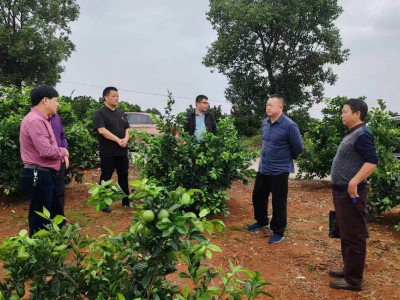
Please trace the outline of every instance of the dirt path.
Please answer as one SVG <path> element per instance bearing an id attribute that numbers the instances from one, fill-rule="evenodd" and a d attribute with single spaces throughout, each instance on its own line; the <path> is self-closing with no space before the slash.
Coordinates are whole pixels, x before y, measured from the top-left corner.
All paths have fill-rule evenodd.
<path id="1" fill-rule="evenodd" d="M 360 293 L 333 290 L 328 287 L 329 278 L 327 274 L 329 268 L 341 267 L 340 246 L 339 240 L 327 238 L 328 224 L 328 213 L 332 208 L 331 196 L 328 182 L 322 181 L 305 182 L 291 180 L 289 185 L 288 224 L 285 241 L 276 245 L 268 245 L 267 238 L 271 231 L 248 233 L 245 227 L 248 223 L 253 222 L 253 212 L 251 202 L 252 183 L 247 187 L 236 181 L 228 192 L 230 199 L 229 204 L 231 215 L 223 219 L 227 227 L 223 233 L 213 235 L 212 242 L 222 248 L 222 253 L 215 253 L 208 265 L 215 269 L 220 266 L 228 270 L 228 260 L 254 271 L 259 271 L 263 278 L 274 284 L 266 289 L 278 299 L 400 299 L 400 232 L 396 232 L 392 226 L 400 222 L 399 209 L 393 210 L 377 222 L 369 224 L 370 236 L 368 240 L 364 290 Z M 110 214 L 96 213 L 93 207 L 86 204 L 88 197 L 88 187 L 82 184 L 73 183 L 66 189 L 67 216 L 71 222 L 78 222 L 82 228 L 82 233 L 95 237 L 104 233 L 103 225 L 117 233 L 127 230 L 131 220 L 130 209 L 121 207 L 118 203 L 113 205 L 114 212 Z M 0 202 L 0 239 L 16 235 L 22 229 L 27 228 L 27 220 L 28 204 L 25 199 L 19 199 L 11 205 L 9 200 L 1 195 Z M 97 182 L 100 174 L 99 170 L 88 170 L 84 179 L 87 182 Z M 131 168 L 130 179 L 138 178 L 138 170 Z M 186 283 L 180 278 L 171 278 L 178 284 Z M 1 268 L 0 274 L 2 278 L 6 274 Z M 181 265 L 177 267 L 183 271 L 185 266 Z"/>

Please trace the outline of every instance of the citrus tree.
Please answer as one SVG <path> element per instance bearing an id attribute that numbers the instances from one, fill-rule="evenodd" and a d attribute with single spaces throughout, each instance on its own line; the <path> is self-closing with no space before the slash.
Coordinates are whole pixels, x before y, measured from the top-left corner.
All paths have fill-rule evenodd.
<path id="1" fill-rule="evenodd" d="M 384 212 L 400 204 L 400 162 L 393 156 L 393 152 L 400 152 L 400 130 L 396 123 L 389 120 L 390 114 L 386 109 L 386 105 L 382 100 L 378 100 L 379 107 L 370 109 L 368 114 L 367 125 L 373 137 L 375 142 L 379 160 L 378 166 L 369 179 L 369 192 L 367 202 L 369 215 L 373 218 L 380 215 Z M 297 162 L 299 167 L 299 176 L 308 179 L 315 177 L 323 178 L 329 175 L 333 160 L 340 142 L 346 133 L 347 129 L 342 123 L 340 117 L 342 108 L 347 98 L 345 97 L 338 97 L 330 99 L 326 99 L 326 108 L 322 110 L 323 116 L 322 120 L 314 120 L 310 123 L 308 132 L 304 135 L 303 142 L 305 147 Z"/>
<path id="2" fill-rule="evenodd" d="M 154 180 L 171 189 L 175 189 L 180 186 L 187 189 L 200 189 L 204 194 L 197 193 L 193 195 L 194 201 L 191 210 L 200 211 L 204 208 L 208 208 L 212 214 L 222 213 L 227 216 L 228 212 L 226 202 L 229 198 L 225 192 L 231 185 L 233 180 L 240 179 L 247 184 L 248 180 L 254 177 L 255 171 L 249 169 L 252 160 L 256 158 L 258 152 L 248 152 L 246 146 L 239 137 L 231 119 L 220 119 L 217 128 L 217 134 L 204 133 L 201 141 L 183 131 L 183 124 L 186 118 L 184 113 L 175 116 L 171 112 L 174 101 L 170 93 L 164 115 L 152 115 L 152 119 L 161 133 L 161 136 L 151 136 L 144 132 L 134 132 L 132 141 L 137 142 L 135 146 L 139 154 L 135 158 L 135 165 L 142 168 L 141 177 Z"/>
<path id="3" fill-rule="evenodd" d="M 0 92 L 0 189 L 7 194 L 19 192 L 19 177 L 22 166 L 23 166 L 20 155 L 19 135 L 20 125 L 25 115 L 28 114 L 31 108 L 30 93 L 31 88 L 26 88 L 21 91 L 14 88 L 1 87 Z M 80 168 L 87 168 L 94 167 L 98 159 L 97 141 L 87 125 L 88 121 L 79 119 L 72 109 L 71 104 L 63 101 L 62 97 L 60 97 L 60 106 L 58 112 L 62 120 L 65 132 L 67 136 L 69 152 L 71 156 L 70 161 L 70 167 L 67 173 L 67 182 L 74 178 L 80 182 L 83 175 L 77 170 Z"/>
<path id="4" fill-rule="evenodd" d="M 194 202 L 192 196 L 199 191 L 179 188 L 171 192 L 150 182 L 145 180 L 130 182 L 133 189 L 129 197 L 135 202 L 134 218 L 129 231 L 116 235 L 109 229 L 107 235 L 96 239 L 80 236 L 78 224 L 58 228 L 64 217 L 58 216 L 53 220 L 49 219 L 50 213 L 45 209 L 38 214 L 51 221 L 46 230 L 39 231 L 30 239 L 24 229 L 18 236 L 5 239 L 0 247 L 0 258 L 4 263 L 3 267 L 7 270 L 7 277 L 0 282 L 0 299 L 19 299 L 25 295 L 27 286 L 31 299 L 99 299 L 186 299 L 255 299 L 262 294 L 269 295 L 263 288 L 270 283 L 260 278 L 260 274 L 230 263 L 230 269 L 227 273 L 221 268 L 216 273 L 207 266 L 206 261 L 212 258 L 213 252 L 221 252 L 220 248 L 212 243 L 205 233 L 212 234 L 215 227 L 220 231 L 224 225 L 221 220 L 206 220 L 207 210 L 203 210 L 198 214 L 184 212 L 183 208 Z M 91 197 L 89 202 L 99 208 L 125 197 L 118 186 L 114 186 L 112 180 L 93 186 L 90 191 Z M 175 265 L 180 261 L 187 265 L 187 272 L 182 272 L 176 275 L 191 281 L 190 288 L 188 284 L 181 288 L 167 280 L 166 276 L 177 272 Z M 218 287 L 211 285 L 211 278 L 222 277 L 222 285 Z M 68 242 L 72 242 L 72 250 L 68 250 Z"/>

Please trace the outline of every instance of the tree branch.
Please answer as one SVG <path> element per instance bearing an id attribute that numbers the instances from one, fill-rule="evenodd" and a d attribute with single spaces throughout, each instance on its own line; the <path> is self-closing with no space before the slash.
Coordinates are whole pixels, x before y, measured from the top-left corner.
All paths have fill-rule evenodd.
<path id="1" fill-rule="evenodd" d="M 275 46 L 272 46 L 273 40 L 272 36 L 274 31 L 274 28 L 272 22 L 271 25 L 271 38 L 267 47 L 266 46 L 262 33 L 258 31 L 255 33 L 258 35 L 263 50 L 262 53 L 264 61 L 264 68 L 267 70 L 268 74 L 268 78 L 270 82 L 271 88 L 271 90 L 275 90 L 275 85 L 276 85 L 271 64 L 271 60 L 270 53 L 271 49 L 274 49 Z"/>

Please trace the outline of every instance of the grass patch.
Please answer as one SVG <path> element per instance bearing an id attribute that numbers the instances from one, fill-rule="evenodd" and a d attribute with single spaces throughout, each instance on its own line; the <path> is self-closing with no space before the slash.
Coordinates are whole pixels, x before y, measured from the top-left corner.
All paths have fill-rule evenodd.
<path id="1" fill-rule="evenodd" d="M 262 144 L 262 134 L 251 137 L 245 138 L 244 137 L 243 141 L 247 147 L 250 151 L 260 151 Z"/>

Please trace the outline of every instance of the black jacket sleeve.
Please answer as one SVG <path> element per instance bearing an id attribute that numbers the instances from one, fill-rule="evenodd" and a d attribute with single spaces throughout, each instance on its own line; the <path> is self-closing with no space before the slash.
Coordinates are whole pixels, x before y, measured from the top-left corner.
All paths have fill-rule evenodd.
<path id="1" fill-rule="evenodd" d="M 187 113 L 186 116 L 187 119 L 186 120 L 184 124 L 183 123 L 183 128 L 185 132 L 189 132 L 189 123 L 191 118 L 191 114 L 189 113 Z"/>
<path id="2" fill-rule="evenodd" d="M 216 122 L 214 117 L 211 113 L 210 115 L 211 125 L 211 131 L 215 136 L 217 132 Z"/>

